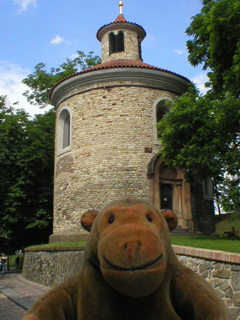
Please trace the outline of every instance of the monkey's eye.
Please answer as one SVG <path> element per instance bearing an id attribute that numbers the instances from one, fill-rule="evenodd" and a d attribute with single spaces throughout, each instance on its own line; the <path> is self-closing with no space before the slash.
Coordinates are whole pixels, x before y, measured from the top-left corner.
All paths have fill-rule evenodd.
<path id="1" fill-rule="evenodd" d="M 146 217 L 148 221 L 152 223 L 153 219 L 151 218 L 150 214 L 147 214 Z"/>
<path id="2" fill-rule="evenodd" d="M 115 221 L 115 218 L 112 214 L 108 219 L 108 223 L 111 224 Z"/>

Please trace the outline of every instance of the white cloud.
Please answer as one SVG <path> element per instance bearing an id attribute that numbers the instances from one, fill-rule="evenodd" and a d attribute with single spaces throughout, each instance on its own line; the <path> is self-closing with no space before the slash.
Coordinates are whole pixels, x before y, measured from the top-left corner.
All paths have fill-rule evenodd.
<path id="1" fill-rule="evenodd" d="M 29 6 L 35 6 L 36 8 L 37 4 L 37 0 L 13 0 L 13 4 L 19 6 L 19 8 L 18 12 L 21 13 L 27 10 Z"/>
<path id="2" fill-rule="evenodd" d="M 22 94 L 24 92 L 29 89 L 26 85 L 21 82 L 26 76 L 32 72 L 29 70 L 25 70 L 15 64 L 8 61 L 0 61 L 0 95 L 6 95 L 11 104 L 18 102 L 20 103 L 14 105 L 14 108 L 20 108 L 24 109 L 32 116 L 36 114 L 44 113 L 48 109 L 41 109 L 37 106 L 31 105 L 27 100 Z"/>
<path id="3" fill-rule="evenodd" d="M 77 53 L 72 53 L 74 54 L 71 54 L 69 58 L 72 60 L 73 60 L 79 56 Z"/>
<path id="4" fill-rule="evenodd" d="M 202 72 L 201 72 L 191 79 L 191 81 L 195 84 L 202 94 L 205 94 L 209 89 L 205 87 L 205 83 L 209 80 L 206 73 Z"/>
<path id="5" fill-rule="evenodd" d="M 64 41 L 64 39 L 58 35 L 56 37 L 51 40 L 51 44 L 56 44 L 57 45 Z"/>
<path id="6" fill-rule="evenodd" d="M 176 53 L 181 56 L 181 55 L 186 54 L 186 51 L 177 49 L 173 51 L 175 52 L 173 53 Z"/>
<path id="7" fill-rule="evenodd" d="M 51 40 L 51 44 L 53 44 L 57 45 L 61 43 L 67 44 L 68 45 L 72 45 L 78 43 L 78 40 L 77 39 L 71 40 L 73 41 L 68 40 L 64 40 L 64 38 L 63 38 L 58 35 L 56 37 Z"/>

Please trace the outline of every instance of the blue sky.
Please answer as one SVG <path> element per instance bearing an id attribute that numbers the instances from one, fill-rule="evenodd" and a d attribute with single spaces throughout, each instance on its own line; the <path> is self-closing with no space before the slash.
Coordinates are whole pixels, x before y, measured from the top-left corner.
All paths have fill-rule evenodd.
<path id="1" fill-rule="evenodd" d="M 0 42 L 1 46 L 0 65 L 0 95 L 8 95 L 8 99 L 12 103 L 19 101 L 19 106 L 27 110 L 31 115 L 44 112 L 35 106 L 30 106 L 22 95 L 27 88 L 21 82 L 27 75 L 33 72 L 36 64 L 42 62 L 46 64 L 48 69 L 52 67 L 57 67 L 64 62 L 66 58 L 71 58 L 78 50 L 86 52 L 92 51 L 101 56 L 101 44 L 96 38 L 96 34 L 99 28 L 114 21 L 119 13 L 118 0 L 0 0 L 1 19 L 0 24 Z M 185 31 L 191 21 L 191 17 L 200 12 L 202 6 L 200 0 L 124 0 L 123 13 L 127 21 L 139 24 L 145 29 L 147 35 L 142 44 L 142 54 L 144 62 L 182 75 L 193 81 L 203 91 L 203 84 L 206 80 L 206 76 L 200 67 L 194 68 L 188 63 L 186 45 L 187 38 Z"/>

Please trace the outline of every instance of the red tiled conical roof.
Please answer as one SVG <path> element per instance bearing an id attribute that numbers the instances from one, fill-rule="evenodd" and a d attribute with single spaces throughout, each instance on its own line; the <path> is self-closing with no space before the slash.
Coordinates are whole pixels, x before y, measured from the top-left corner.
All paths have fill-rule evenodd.
<path id="1" fill-rule="evenodd" d="M 139 60 L 121 59 L 117 60 L 111 60 L 104 63 L 102 63 L 87 69 L 80 72 L 79 74 L 81 73 L 85 73 L 97 70 L 109 69 L 114 68 L 141 68 L 157 70 L 169 73 L 174 74 L 180 77 L 185 78 L 185 77 L 179 75 L 173 72 L 160 68 L 147 64 Z"/>
<path id="2" fill-rule="evenodd" d="M 95 71 L 116 68 L 139 68 L 148 69 L 165 72 L 171 74 L 175 75 L 190 82 L 190 80 L 185 77 L 171 71 L 153 66 L 145 63 L 139 60 L 121 59 L 117 60 L 112 60 L 105 62 L 84 70 L 80 72 L 70 75 L 62 79 L 55 84 L 51 90 L 49 95 L 50 97 L 53 90 L 54 90 L 57 85 L 68 79 L 79 75 L 84 74 Z"/>
<path id="3" fill-rule="evenodd" d="M 128 26 L 132 26 L 138 29 L 139 31 L 142 35 L 142 41 L 146 35 L 146 32 L 142 26 L 135 23 L 129 22 L 126 20 L 123 14 L 119 14 L 117 18 L 116 18 L 114 22 L 107 24 L 101 27 L 97 32 L 97 38 L 100 42 L 101 41 L 101 37 L 100 35 L 102 32 L 102 30 L 108 29 L 115 26 L 117 24 L 124 23 L 126 27 Z"/>
<path id="4" fill-rule="evenodd" d="M 123 14 L 119 14 L 117 18 L 115 19 L 114 23 L 126 22 L 127 24 L 127 21 L 124 16 Z"/>

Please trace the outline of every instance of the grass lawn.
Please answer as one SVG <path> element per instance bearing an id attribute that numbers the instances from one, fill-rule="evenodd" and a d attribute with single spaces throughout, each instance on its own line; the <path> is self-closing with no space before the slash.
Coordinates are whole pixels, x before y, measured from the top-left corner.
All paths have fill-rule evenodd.
<path id="1" fill-rule="evenodd" d="M 235 253 L 240 253 L 240 237 L 239 235 L 235 237 L 231 238 L 231 237 L 224 236 L 224 232 L 232 231 L 231 230 L 234 225 L 235 229 L 240 231 L 240 212 L 235 212 L 230 214 L 218 216 L 215 217 L 216 223 L 216 233 L 219 235 L 215 237 L 199 236 L 172 236 L 172 244 L 177 245 L 183 246 L 187 246 L 206 249 L 218 250 Z"/>
<path id="2" fill-rule="evenodd" d="M 222 237 L 218 237 L 196 236 L 172 236 L 171 239 L 172 245 L 187 246 L 206 249 L 218 250 L 235 253 L 240 253 L 240 237 L 233 238 Z M 44 250 L 46 249 L 57 250 L 61 248 L 73 248 L 85 247 L 86 241 L 81 242 L 65 243 L 57 243 L 32 246 L 25 249 L 38 250 Z"/>
<path id="3" fill-rule="evenodd" d="M 173 236 L 171 237 L 173 245 L 186 246 L 206 249 L 219 250 L 234 253 L 240 253 L 240 235 L 233 238 L 223 236 L 224 232 L 231 230 L 233 225 L 240 233 L 240 212 L 237 212 L 226 215 L 216 216 L 216 233 L 219 235 L 215 237 L 199 236 Z M 72 248 L 81 247 L 85 246 L 86 241 L 81 242 L 67 243 L 59 243 L 47 244 L 35 246 L 28 247 L 27 249 L 38 250 L 51 248 L 52 250 L 57 249 L 64 247 Z"/>
<path id="4" fill-rule="evenodd" d="M 62 243 L 56 243 L 36 245 L 25 248 L 26 251 L 26 249 L 35 250 L 40 250 L 49 249 L 53 250 L 55 249 L 57 250 L 63 248 L 71 248 L 84 247 L 86 245 L 86 241 L 82 241 L 80 242 L 69 242 L 65 243 L 61 242 Z"/>
<path id="5" fill-rule="evenodd" d="M 240 238 L 238 237 L 234 238 L 220 237 L 192 236 L 172 236 L 171 239 L 172 239 L 172 243 L 173 245 L 186 246 L 205 249 L 218 250 L 235 253 L 240 253 Z"/>
<path id="6" fill-rule="evenodd" d="M 235 226 L 235 230 L 238 230 L 240 234 L 240 212 L 234 212 L 226 215 L 216 216 L 216 230 L 217 234 L 221 235 L 225 233 L 223 232 L 227 232 L 231 230 L 233 226 L 234 228 Z"/>

